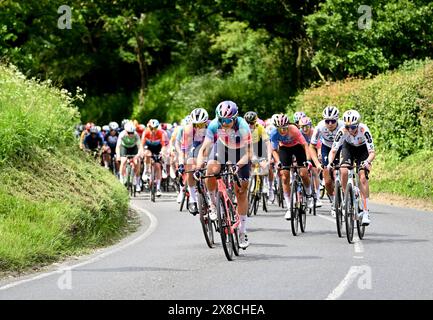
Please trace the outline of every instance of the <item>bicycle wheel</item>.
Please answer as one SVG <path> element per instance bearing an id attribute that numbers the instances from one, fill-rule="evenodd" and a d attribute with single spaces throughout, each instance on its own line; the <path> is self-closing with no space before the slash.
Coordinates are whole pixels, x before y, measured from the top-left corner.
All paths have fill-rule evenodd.
<path id="1" fill-rule="evenodd" d="M 266 194 L 263 193 L 262 195 L 263 205 L 263 210 L 264 212 L 268 212 L 267 207 L 267 198 Z"/>
<path id="2" fill-rule="evenodd" d="M 239 256 L 239 231 L 238 226 L 231 235 L 232 237 L 233 253 L 234 251 L 235 256 Z M 236 221 L 235 214 L 235 208 L 231 205 L 229 203 L 229 210 L 231 222 L 231 225 L 234 225 Z"/>
<path id="3" fill-rule="evenodd" d="M 254 210 L 254 203 L 255 197 L 254 192 L 249 192 L 248 197 L 248 207 L 247 216 L 250 217 Z"/>
<path id="4" fill-rule="evenodd" d="M 335 183 L 335 193 L 334 191 L 335 196 L 334 200 L 334 204 L 333 204 L 336 215 L 336 221 L 337 231 L 338 237 L 342 237 L 343 226 L 342 224 L 343 218 L 342 205 L 343 201 L 341 193 L 341 186 L 339 181 L 337 180 Z"/>
<path id="5" fill-rule="evenodd" d="M 354 214 L 353 193 L 352 185 L 349 183 L 347 186 L 345 196 L 345 217 L 346 233 L 347 239 L 349 243 L 353 243 L 354 227 Z"/>
<path id="6" fill-rule="evenodd" d="M 284 208 L 284 193 L 282 183 L 282 177 L 280 177 L 279 180 L 279 207 L 280 205 L 283 210 Z"/>
<path id="7" fill-rule="evenodd" d="M 259 195 L 255 194 L 254 197 L 254 215 L 257 215 L 257 213 L 259 205 L 260 199 Z"/>
<path id="8" fill-rule="evenodd" d="M 292 234 L 296 237 L 298 233 L 299 217 L 299 200 L 297 197 L 297 184 L 296 179 L 294 179 L 291 188 L 291 226 Z"/>
<path id="9" fill-rule="evenodd" d="M 226 208 L 222 194 L 219 193 L 217 199 L 216 207 L 217 211 L 218 223 L 222 244 L 226 258 L 230 261 L 234 260 L 233 259 L 233 239 L 232 235 L 228 229 L 230 228 L 227 222 L 227 213 Z"/>
<path id="10" fill-rule="evenodd" d="M 200 220 L 205 240 L 209 248 L 213 248 L 214 244 L 214 236 L 212 222 L 209 217 L 208 212 L 208 208 L 203 198 L 203 195 L 199 193 L 198 196 L 198 207 L 200 216 Z"/>
<path id="11" fill-rule="evenodd" d="M 187 196 L 186 198 L 186 186 L 185 186 L 182 192 L 182 199 L 180 204 L 180 208 L 179 211 L 182 212 Z"/>
<path id="12" fill-rule="evenodd" d="M 365 232 L 365 226 L 362 225 L 362 221 L 357 217 L 356 222 L 358 234 L 360 240 L 362 240 L 364 238 Z M 361 209 L 357 209 L 358 212 Z M 357 200 L 360 201 L 360 199 Z"/>
<path id="13" fill-rule="evenodd" d="M 297 193 L 299 198 L 302 200 L 302 201 L 299 207 L 300 207 L 299 212 L 299 222 L 301 231 L 303 234 L 306 230 L 306 214 L 308 209 L 307 208 L 306 202 L 305 191 L 306 190 L 302 189 L 302 194 Z M 297 182 L 300 183 L 302 182 Z"/>

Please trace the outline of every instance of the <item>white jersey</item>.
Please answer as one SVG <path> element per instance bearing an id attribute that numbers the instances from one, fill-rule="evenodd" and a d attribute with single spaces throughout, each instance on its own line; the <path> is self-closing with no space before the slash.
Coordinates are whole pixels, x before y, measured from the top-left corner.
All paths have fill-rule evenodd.
<path id="1" fill-rule="evenodd" d="M 348 130 L 344 127 L 339 130 L 332 146 L 332 150 L 338 150 L 339 147 L 345 142 L 353 146 L 357 147 L 366 144 L 368 152 L 374 151 L 374 146 L 372 136 L 367 126 L 367 125 L 360 123 L 357 132 L 356 136 L 351 135 Z"/>
<path id="2" fill-rule="evenodd" d="M 325 120 L 321 120 L 315 128 L 310 142 L 311 144 L 316 145 L 320 139 L 324 145 L 330 148 L 332 147 L 333 143 L 338 131 L 342 128 L 344 128 L 344 123 L 342 120 L 338 120 L 336 128 L 332 131 L 328 129 L 326 125 Z"/>

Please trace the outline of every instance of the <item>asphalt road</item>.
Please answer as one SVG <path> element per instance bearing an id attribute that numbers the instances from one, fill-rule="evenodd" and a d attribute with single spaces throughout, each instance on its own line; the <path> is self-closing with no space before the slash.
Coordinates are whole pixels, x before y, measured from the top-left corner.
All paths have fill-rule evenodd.
<path id="1" fill-rule="evenodd" d="M 215 248 L 209 249 L 205 243 L 198 217 L 194 217 L 185 211 L 180 214 L 174 194 L 167 194 L 152 204 L 145 195 L 130 202 L 138 209 L 143 224 L 138 231 L 113 247 L 98 250 L 95 254 L 72 260 L 60 265 L 52 265 L 48 271 L 16 279 L 3 279 L 0 283 L 0 299 L 177 299 L 195 300 L 220 299 L 264 300 L 320 299 L 433 299 L 433 213 L 388 206 L 371 204 L 371 214 L 372 224 L 367 228 L 365 239 L 350 245 L 345 238 L 338 238 L 335 224 L 329 214 L 329 202 L 318 210 L 318 216 L 307 216 L 307 232 L 296 237 L 291 234 L 290 223 L 283 218 L 284 212 L 274 205 L 267 214 L 260 211 L 257 216 L 249 218 L 247 228 L 251 246 L 231 262 L 226 260 L 219 240 Z"/>

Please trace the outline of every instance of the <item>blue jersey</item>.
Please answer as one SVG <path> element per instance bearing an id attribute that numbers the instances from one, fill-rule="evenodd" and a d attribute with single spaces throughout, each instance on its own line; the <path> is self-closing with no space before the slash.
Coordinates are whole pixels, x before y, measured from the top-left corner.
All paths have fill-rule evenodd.
<path id="1" fill-rule="evenodd" d="M 219 141 L 227 147 L 231 149 L 239 149 L 244 147 L 252 142 L 252 138 L 250 129 L 248 123 L 241 117 L 237 117 L 233 126 L 231 129 L 227 129 L 223 128 L 217 117 L 211 121 L 208 127 L 206 134 L 206 138 L 213 140 L 215 144 L 215 142 Z"/>

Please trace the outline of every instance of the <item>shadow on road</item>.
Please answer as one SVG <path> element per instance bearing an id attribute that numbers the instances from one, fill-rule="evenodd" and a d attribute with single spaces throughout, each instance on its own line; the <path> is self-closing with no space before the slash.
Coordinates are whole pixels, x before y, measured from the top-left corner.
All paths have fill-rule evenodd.
<path id="1" fill-rule="evenodd" d="M 112 273 L 119 272 L 137 272 L 154 271 L 158 271 L 156 272 L 163 271 L 192 271 L 188 269 L 175 269 L 171 268 L 155 267 L 121 267 L 119 268 L 111 268 L 91 269 L 74 269 L 74 272 L 114 272 Z"/>

